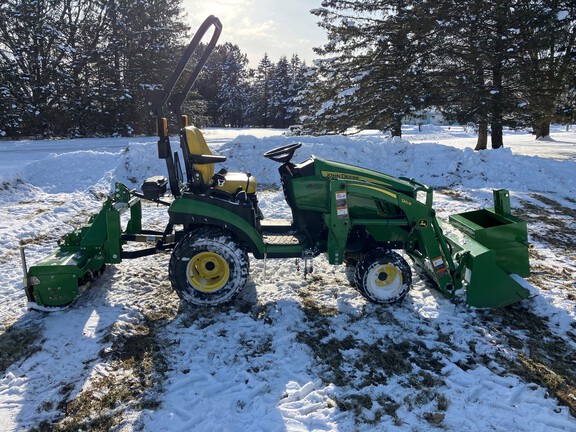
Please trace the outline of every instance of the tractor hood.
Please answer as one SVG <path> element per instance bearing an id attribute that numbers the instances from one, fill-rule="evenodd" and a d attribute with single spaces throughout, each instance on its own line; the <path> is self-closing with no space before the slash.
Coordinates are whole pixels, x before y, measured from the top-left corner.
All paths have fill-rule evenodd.
<path id="1" fill-rule="evenodd" d="M 387 174 L 359 167 L 344 163 L 332 161 L 312 156 L 316 176 L 327 179 L 339 179 L 347 181 L 357 181 L 369 183 L 391 189 L 397 192 L 407 194 L 414 197 L 418 190 L 428 189 L 425 185 L 415 182 L 410 179 L 398 178 L 393 177 Z"/>

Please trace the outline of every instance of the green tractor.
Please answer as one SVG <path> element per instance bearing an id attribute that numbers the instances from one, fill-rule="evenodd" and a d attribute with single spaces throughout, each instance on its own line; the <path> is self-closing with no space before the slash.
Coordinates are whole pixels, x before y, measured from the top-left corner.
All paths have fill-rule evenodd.
<path id="1" fill-rule="evenodd" d="M 193 305 L 214 306 L 229 302 L 241 292 L 248 278 L 250 266 L 249 253 L 256 259 L 303 258 L 305 271 L 309 268 L 308 261 L 320 254 L 326 254 L 329 264 L 345 264 L 353 286 L 369 301 L 380 304 L 399 302 L 411 288 L 411 267 L 403 255 L 427 273 L 431 281 L 445 296 L 452 298 L 465 289 L 467 304 L 478 307 L 502 307 L 529 297 L 530 292 L 521 278 L 529 275 L 527 223 L 511 214 L 509 193 L 505 190 L 494 191 L 494 207 L 450 216 L 449 223 L 443 226 L 434 213 L 432 189 L 414 179 L 393 177 L 382 173 L 315 157 L 296 163 L 292 161 L 301 144 L 295 143 L 268 151 L 263 156 L 276 162 L 285 198 L 291 212 L 291 220 L 267 220 L 258 207 L 256 179 L 250 173 L 215 171 L 215 164 L 225 161 L 225 157 L 212 154 L 198 128 L 188 124 L 181 107 L 208 57 L 214 48 L 222 29 L 220 21 L 211 15 L 200 27 L 164 89 L 155 93 L 152 103 L 158 122 L 158 156 L 166 161 L 168 177 L 156 176 L 145 181 L 140 192 L 118 183 L 98 214 L 92 217 L 87 224 L 64 237 L 58 249 L 49 257 L 27 269 L 23 255 L 25 272 L 24 285 L 31 308 L 65 307 L 76 299 L 84 286 L 102 272 L 106 264 L 172 250 L 168 271 L 171 284 L 182 300 Z M 168 209 L 168 223 L 162 232 L 142 230 L 142 199 L 166 205 Z M 212 26 L 214 31 L 198 62 L 179 92 L 173 91 L 205 34 Z M 180 122 L 180 151 L 172 152 L 165 113 L 167 105 Z M 154 246 L 136 250 L 123 250 L 128 242 L 148 242 Z M 121 214 L 130 210 L 129 221 L 124 229 L 121 225 Z M 163 198 L 169 186 L 173 200 Z"/>

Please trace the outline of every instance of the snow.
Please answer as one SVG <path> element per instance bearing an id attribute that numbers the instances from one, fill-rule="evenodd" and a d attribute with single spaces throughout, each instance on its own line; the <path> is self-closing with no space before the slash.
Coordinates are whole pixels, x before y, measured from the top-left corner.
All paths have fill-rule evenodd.
<path id="1" fill-rule="evenodd" d="M 29 265 L 56 248 L 56 240 L 95 213 L 116 180 L 136 189 L 146 177 L 165 173 L 164 161 L 157 159 L 155 137 L 0 142 L 0 349 L 6 349 L 18 334 L 31 349 L 20 348 L 20 354 L 7 361 L 0 352 L 0 422 L 2 431 L 19 431 L 78 420 L 76 429 L 90 430 L 90 420 L 113 417 L 113 430 L 176 431 L 395 431 L 418 430 L 499 431 L 576 431 L 576 418 L 547 386 L 516 369 L 524 357 L 545 363 L 533 353 L 539 336 L 573 359 L 576 348 L 576 271 L 574 243 L 576 132 L 553 127 L 551 139 L 541 143 L 525 132 L 506 131 L 504 149 L 474 152 L 475 134 L 457 126 L 405 126 L 403 139 L 391 139 L 371 130 L 348 136 L 289 136 L 279 129 L 206 129 L 203 134 L 214 151 L 229 158 L 224 165 L 230 171 L 249 171 L 259 182 L 259 202 L 266 218 L 290 218 L 290 212 L 279 189 L 278 165 L 262 156 L 267 150 L 296 141 L 303 144 L 295 156 L 298 162 L 311 155 L 358 165 L 393 175 L 411 177 L 436 188 L 435 207 L 441 220 L 450 214 L 492 205 L 491 189 L 506 188 L 511 191 L 513 211 L 522 211 L 537 251 L 531 256 L 535 277 L 528 281 L 536 296 L 518 307 L 497 312 L 472 309 L 461 302 L 444 299 L 417 271 L 413 276 L 414 287 L 402 303 L 385 309 L 368 303 L 348 285 L 343 266 L 330 266 L 322 256 L 314 259 L 315 272 L 305 279 L 293 260 L 251 260 L 250 278 L 242 294 L 232 305 L 211 310 L 182 306 L 167 282 L 168 254 L 130 260 L 110 267 L 71 307 L 52 313 L 28 311 L 23 290 L 19 248 L 24 243 Z M 159 228 L 167 221 L 165 207 L 144 206 L 144 225 Z M 74 409 L 87 396 L 100 408 L 83 416 Z M 104 406 L 125 385 L 131 396 Z M 151 359 L 144 355 L 151 339 L 156 348 Z M 521 320 L 530 318 L 540 325 L 533 327 Z M 139 344 L 129 353 L 128 343 Z M 562 379 L 561 368 L 552 372 Z"/>

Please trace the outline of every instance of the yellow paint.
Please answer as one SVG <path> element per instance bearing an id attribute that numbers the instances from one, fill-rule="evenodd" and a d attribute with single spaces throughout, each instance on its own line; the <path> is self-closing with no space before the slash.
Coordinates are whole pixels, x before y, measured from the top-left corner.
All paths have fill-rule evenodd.
<path id="1" fill-rule="evenodd" d="M 355 186 L 358 186 L 356 187 L 371 189 L 376 191 L 387 195 L 395 199 L 397 199 L 397 195 L 387 190 L 376 187 L 360 184 Z"/>
<path id="2" fill-rule="evenodd" d="M 201 252 L 191 258 L 187 267 L 187 275 L 188 283 L 196 290 L 206 293 L 210 293 L 215 292 L 222 288 L 228 281 L 230 273 L 228 264 L 224 258 L 217 254 L 212 252 Z"/>
<path id="3" fill-rule="evenodd" d="M 322 177 L 327 178 L 333 179 L 350 180 L 360 181 L 378 184 L 383 186 L 392 187 L 389 183 L 384 182 L 368 177 L 352 174 L 348 174 L 339 172 L 327 171 L 322 171 L 321 173 Z"/>

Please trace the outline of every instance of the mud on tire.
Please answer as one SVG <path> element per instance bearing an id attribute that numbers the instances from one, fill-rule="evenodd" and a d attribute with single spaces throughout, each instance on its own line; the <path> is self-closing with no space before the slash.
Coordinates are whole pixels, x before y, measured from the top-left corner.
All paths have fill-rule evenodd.
<path id="1" fill-rule="evenodd" d="M 214 306 L 227 303 L 236 297 L 242 290 L 247 280 L 249 271 L 249 259 L 247 253 L 236 240 L 223 230 L 213 227 L 205 227 L 191 232 L 181 239 L 173 251 L 169 265 L 169 277 L 173 288 L 181 299 L 193 305 Z"/>
<path id="2" fill-rule="evenodd" d="M 365 254 L 356 267 L 354 278 L 356 290 L 360 292 L 365 298 L 374 303 L 381 304 L 390 304 L 398 302 L 403 299 L 410 289 L 412 282 L 411 268 L 403 257 L 397 253 L 383 248 L 377 248 Z"/>

